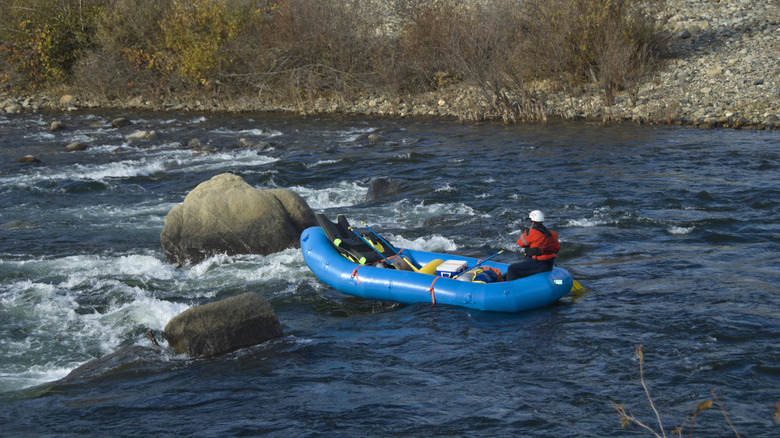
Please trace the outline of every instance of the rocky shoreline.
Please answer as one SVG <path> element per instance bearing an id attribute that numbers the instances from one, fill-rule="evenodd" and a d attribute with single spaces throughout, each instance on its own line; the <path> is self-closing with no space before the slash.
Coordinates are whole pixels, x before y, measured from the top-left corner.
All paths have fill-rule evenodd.
<path id="1" fill-rule="evenodd" d="M 649 74 L 639 89 L 636 106 L 625 92 L 618 95 L 613 106 L 605 105 L 603 94 L 594 86 L 583 86 L 573 94 L 548 90 L 547 83 L 537 84 L 535 92 L 545 102 L 538 102 L 541 119 L 560 118 L 567 120 L 597 120 L 606 123 L 673 124 L 710 128 L 779 129 L 780 123 L 780 2 L 753 0 L 670 0 L 668 7 L 671 55 L 662 68 Z M 125 109 L 167 111 L 210 111 L 215 112 L 280 111 L 301 114 L 342 114 L 402 117 L 432 116 L 462 119 L 501 119 L 501 114 L 492 114 L 483 94 L 474 88 L 453 88 L 404 98 L 362 94 L 350 101 L 319 99 L 315 101 L 284 104 L 260 98 L 216 99 L 201 100 L 183 96 L 176 101 L 154 102 L 137 97 L 123 101 L 101 101 L 79 97 L 77 92 L 53 93 L 22 97 L 0 94 L 0 110 L 6 114 L 43 110 L 70 111 L 82 109 Z M 484 112 L 474 115 L 475 102 L 477 108 L 485 108 Z"/>

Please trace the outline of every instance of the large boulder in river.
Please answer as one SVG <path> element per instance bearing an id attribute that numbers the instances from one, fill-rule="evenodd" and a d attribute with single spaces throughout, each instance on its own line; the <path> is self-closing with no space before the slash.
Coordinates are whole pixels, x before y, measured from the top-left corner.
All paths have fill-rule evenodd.
<path id="1" fill-rule="evenodd" d="M 281 326 L 270 304 L 257 293 L 251 292 L 191 308 L 173 318 L 164 329 L 169 346 L 178 354 L 186 353 L 193 357 L 208 357 L 226 353 L 265 342 L 265 341 L 283 336 Z"/>
<path id="2" fill-rule="evenodd" d="M 305 201 L 296 193 L 287 189 L 260 190 L 252 187 L 240 177 L 232 174 L 220 174 L 199 185 L 186 196 L 183 203 L 172 208 L 165 219 L 165 225 L 161 235 L 161 243 L 166 261 L 181 264 L 188 262 L 197 263 L 210 256 L 217 254 L 269 254 L 293 247 L 298 247 L 300 234 L 308 227 L 315 225 L 314 213 Z"/>

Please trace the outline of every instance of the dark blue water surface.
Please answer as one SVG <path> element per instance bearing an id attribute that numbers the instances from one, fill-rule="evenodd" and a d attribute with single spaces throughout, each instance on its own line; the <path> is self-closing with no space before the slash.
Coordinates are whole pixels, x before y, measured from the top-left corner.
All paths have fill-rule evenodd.
<path id="1" fill-rule="evenodd" d="M 621 405 L 660 434 L 659 424 L 642 387 L 635 350 L 641 343 L 644 354 L 644 379 L 667 435 L 680 426 L 701 401 L 717 397 L 739 436 L 774 436 L 780 431 L 773 414 L 780 394 L 780 132 L 768 132 L 577 124 L 510 126 L 430 120 L 157 113 L 120 113 L 107 111 L 13 115 L 0 120 L 0 436 L 238 436 L 618 436 L 651 434 L 635 425 L 623 428 L 613 404 Z M 546 308 L 518 314 L 491 313 L 427 304 L 403 306 L 348 297 L 317 281 L 295 248 L 271 255 L 221 256 L 178 269 L 163 262 L 159 238 L 167 212 L 200 183 L 222 172 L 235 173 L 257 188 L 291 188 L 317 212 L 364 221 L 401 246 L 481 257 L 507 249 L 497 260 L 509 263 L 519 258 L 515 242 L 530 210 L 542 209 L 563 240 L 558 262 L 588 289 Z M 95 376 L 53 384 L 81 364 L 133 345 L 147 346 L 146 329 L 161 330 L 171 318 L 189 307 L 249 291 L 259 292 L 273 305 L 286 333 L 283 338 L 217 358 L 195 360 L 170 354 L 131 357 Z M 693 436 L 727 436 L 735 434 L 717 403 L 696 416 Z M 379 177 L 400 181 L 400 192 L 367 201 L 368 186 Z M 124 137 L 139 129 L 157 131 L 156 139 L 132 142 Z M 271 145 L 260 151 L 236 148 L 240 139 Z M 90 146 L 85 152 L 66 152 L 63 146 L 78 140 Z M 110 121 L 122 115 L 133 121 L 132 126 L 112 129 Z M 48 132 L 55 119 L 67 123 L 66 131 Z M 15 161 L 30 153 L 41 162 L 24 164 Z M 195 137 L 205 146 L 198 151 L 185 147 Z"/>

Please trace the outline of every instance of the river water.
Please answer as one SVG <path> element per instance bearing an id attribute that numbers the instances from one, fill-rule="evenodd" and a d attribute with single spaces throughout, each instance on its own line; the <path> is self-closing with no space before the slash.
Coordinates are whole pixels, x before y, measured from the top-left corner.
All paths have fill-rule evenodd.
<path id="1" fill-rule="evenodd" d="M 703 401 L 715 395 L 741 437 L 778 434 L 773 411 L 780 394 L 780 132 L 769 132 L 578 124 L 529 125 L 461 124 L 452 121 L 329 117 L 300 118 L 274 114 L 217 115 L 102 111 L 2 116 L 0 126 L 0 435 L 195 436 L 618 436 L 651 434 L 635 425 L 623 428 L 612 403 L 620 404 L 658 432 L 658 424 L 641 384 L 635 348 L 643 345 L 645 382 L 667 434 Z M 399 246 L 482 257 L 507 249 L 496 261 L 511 262 L 519 257 L 514 243 L 530 209 L 542 209 L 563 243 L 557 261 L 588 289 L 544 309 L 516 314 L 493 313 L 426 304 L 403 306 L 348 297 L 320 283 L 306 267 L 297 248 L 266 256 L 220 256 L 180 269 L 163 262 L 159 238 L 167 212 L 200 183 L 222 172 L 235 173 L 257 188 L 288 188 L 300 194 L 315 211 L 365 222 Z M 171 318 L 191 306 L 249 291 L 259 292 L 273 304 L 285 332 L 284 338 L 217 358 L 194 360 L 166 353 L 137 358 L 96 376 L 52 385 L 79 365 L 129 346 L 149 346 L 145 329 L 161 330 Z M 718 404 L 695 417 L 693 436 L 734 435 Z M 370 181 L 386 176 L 402 183 L 397 195 L 366 201 Z M 272 145 L 263 152 L 234 148 L 240 138 Z M 156 130 L 154 140 L 129 142 L 124 137 L 138 129 Z M 90 145 L 85 152 L 64 152 L 64 146 L 76 140 Z M 183 145 L 197 137 L 209 150 L 195 153 Z M 134 124 L 117 130 L 109 122 L 122 115 Z M 68 130 L 48 132 L 53 120 L 63 120 Z M 35 155 L 41 163 L 16 163 L 26 154 Z"/>

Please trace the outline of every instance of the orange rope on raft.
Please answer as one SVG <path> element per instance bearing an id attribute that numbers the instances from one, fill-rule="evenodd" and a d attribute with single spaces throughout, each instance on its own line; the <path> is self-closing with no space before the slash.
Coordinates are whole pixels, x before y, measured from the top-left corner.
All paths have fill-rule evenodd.
<path id="1" fill-rule="evenodd" d="M 398 255 L 394 255 L 387 258 L 388 261 L 392 259 L 397 261 L 402 264 L 403 263 L 403 259 Z"/>
<path id="2" fill-rule="evenodd" d="M 359 278 L 357 275 L 357 269 L 363 266 L 367 266 L 369 264 L 363 264 L 358 266 L 352 271 L 351 277 L 354 277 L 359 285 L 360 282 Z"/>
<path id="3" fill-rule="evenodd" d="M 430 285 L 429 292 L 431 295 L 432 300 L 432 304 L 435 304 L 434 287 L 435 282 L 440 278 L 443 278 L 438 276 L 437 276 Z"/>

